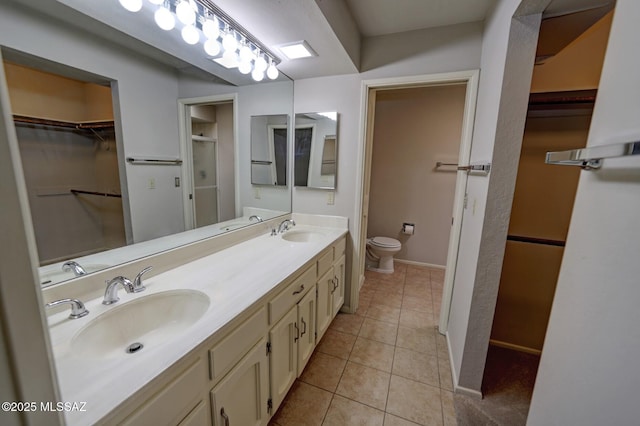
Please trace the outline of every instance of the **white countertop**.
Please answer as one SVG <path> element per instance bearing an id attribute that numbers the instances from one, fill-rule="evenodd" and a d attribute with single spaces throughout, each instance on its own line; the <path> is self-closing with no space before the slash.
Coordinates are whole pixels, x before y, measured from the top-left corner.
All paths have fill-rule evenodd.
<path id="1" fill-rule="evenodd" d="M 90 312 L 86 317 L 75 320 L 68 320 L 68 310 L 49 317 L 51 339 L 62 400 L 66 402 L 86 402 L 85 411 L 65 412 L 67 424 L 93 424 L 211 336 L 232 320 L 249 308 L 275 287 L 347 232 L 346 224 L 337 228 L 339 221 L 335 221 L 327 227 L 300 225 L 293 230 L 308 230 L 324 234 L 313 242 L 287 242 L 278 236 L 262 235 L 145 280 L 146 291 L 136 294 L 126 294 L 121 287 L 118 292 L 120 300 L 117 304 L 106 306 L 101 304 L 102 298 L 87 301 L 85 305 Z M 166 342 L 135 354 L 127 354 L 122 351 L 122 356 L 106 359 L 93 359 L 76 355 L 71 350 L 71 340 L 82 328 L 101 314 L 134 300 L 156 293 L 176 289 L 194 289 L 206 294 L 210 300 L 209 308 L 201 318 L 179 335 Z"/>

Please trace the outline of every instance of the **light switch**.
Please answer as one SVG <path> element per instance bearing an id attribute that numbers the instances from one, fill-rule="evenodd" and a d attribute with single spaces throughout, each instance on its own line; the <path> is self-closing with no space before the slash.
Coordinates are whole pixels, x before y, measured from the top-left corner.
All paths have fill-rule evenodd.
<path id="1" fill-rule="evenodd" d="M 155 178 L 149 178 L 148 183 L 148 189 L 155 189 L 156 185 Z"/>
<path id="2" fill-rule="evenodd" d="M 254 190 L 254 197 L 255 199 L 259 199 L 261 198 L 260 189 L 259 187 L 255 187 Z"/>
<path id="3" fill-rule="evenodd" d="M 335 192 L 333 191 L 329 191 L 327 194 L 327 205 L 334 205 L 335 201 Z"/>

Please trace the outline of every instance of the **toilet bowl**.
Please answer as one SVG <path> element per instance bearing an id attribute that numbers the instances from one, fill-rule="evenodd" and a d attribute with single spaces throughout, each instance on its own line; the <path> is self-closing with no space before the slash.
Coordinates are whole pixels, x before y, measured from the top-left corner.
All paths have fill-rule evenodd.
<path id="1" fill-rule="evenodd" d="M 375 237 L 367 240 L 366 249 L 367 258 L 366 261 L 367 269 L 378 272 L 385 273 L 393 273 L 394 269 L 393 262 L 393 258 L 401 249 L 401 243 L 396 239 L 385 237 Z"/>

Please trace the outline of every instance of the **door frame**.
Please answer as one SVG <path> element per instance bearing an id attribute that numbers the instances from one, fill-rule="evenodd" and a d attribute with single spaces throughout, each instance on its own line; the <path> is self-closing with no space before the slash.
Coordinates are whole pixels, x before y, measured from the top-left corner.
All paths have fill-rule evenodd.
<path id="1" fill-rule="evenodd" d="M 235 201 L 236 209 L 240 202 L 239 185 L 239 160 L 238 156 L 239 152 L 238 141 L 238 97 L 236 92 L 229 94 L 225 94 L 191 98 L 184 98 L 178 99 L 178 118 L 180 145 L 180 157 L 182 160 L 182 175 L 183 213 L 185 230 L 190 230 L 195 228 L 195 222 L 193 200 L 189 198 L 190 191 L 193 191 L 193 177 L 191 137 L 191 129 L 189 107 L 195 105 L 205 105 L 231 102 L 233 106 L 233 127 L 234 149 L 234 173 Z M 217 192 L 219 197 L 219 181 L 216 179 Z M 218 144 L 216 141 L 216 162 L 217 160 Z M 220 212 L 218 204 L 218 218 Z"/>
<path id="2" fill-rule="evenodd" d="M 367 230 L 368 210 L 369 195 L 366 191 L 370 183 L 373 139 L 373 133 L 367 129 L 373 124 L 368 121 L 375 112 L 370 110 L 370 95 L 372 91 L 453 84 L 466 84 L 465 104 L 464 108 L 459 157 L 459 164 L 468 164 L 470 157 L 480 71 L 476 69 L 462 71 L 402 77 L 367 80 L 362 80 L 361 93 L 361 101 L 360 132 L 357 164 L 362 172 L 357 174 L 356 197 L 360 202 L 356 205 L 354 234 L 359 236 L 355 244 L 355 258 L 352 269 L 351 282 L 350 306 L 353 313 L 357 309 L 360 289 L 364 281 L 365 258 Z M 458 171 L 454 198 L 453 221 L 450 235 L 439 325 L 439 332 L 445 334 L 448 324 L 462 223 L 467 177 L 466 172 Z"/>

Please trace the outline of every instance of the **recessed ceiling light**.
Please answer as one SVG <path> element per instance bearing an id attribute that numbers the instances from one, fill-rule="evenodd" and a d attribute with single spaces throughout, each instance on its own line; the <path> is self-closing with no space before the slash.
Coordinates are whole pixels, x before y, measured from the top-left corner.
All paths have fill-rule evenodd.
<path id="1" fill-rule="evenodd" d="M 222 57 L 211 59 L 215 62 L 223 66 L 228 69 L 235 68 L 239 67 L 239 63 L 237 59 L 231 55 L 223 55 Z"/>
<path id="2" fill-rule="evenodd" d="M 288 60 L 316 56 L 317 54 L 310 46 L 305 40 L 278 46 L 278 48 Z"/>

